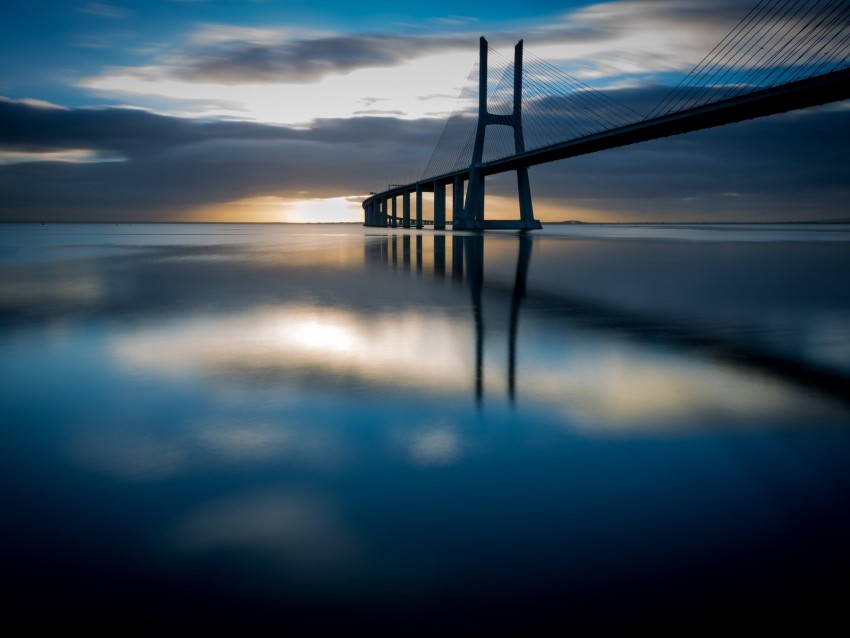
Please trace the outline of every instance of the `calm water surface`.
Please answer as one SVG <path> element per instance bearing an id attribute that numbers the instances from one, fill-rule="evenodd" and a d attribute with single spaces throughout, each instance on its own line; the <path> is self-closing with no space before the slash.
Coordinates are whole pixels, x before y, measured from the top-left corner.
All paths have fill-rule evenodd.
<path id="1" fill-rule="evenodd" d="M 340 225 L 6 225 L 0 226 L 0 545 L 7 617 L 68 622 L 270 628 L 278 630 L 369 627 L 374 630 L 466 633 L 500 626 L 570 628 L 748 621 L 763 626 L 844 619 L 850 563 L 850 226 L 552 226 L 531 236 L 418 233 Z"/>

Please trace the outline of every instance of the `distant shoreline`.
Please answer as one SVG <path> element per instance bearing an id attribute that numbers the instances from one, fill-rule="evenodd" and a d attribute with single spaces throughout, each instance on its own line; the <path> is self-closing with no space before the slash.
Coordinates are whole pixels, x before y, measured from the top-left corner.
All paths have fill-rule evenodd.
<path id="1" fill-rule="evenodd" d="M 850 218 L 839 219 L 784 221 L 656 221 L 634 222 L 590 222 L 575 220 L 553 221 L 543 221 L 543 226 L 595 226 L 618 227 L 651 226 L 674 226 L 759 225 L 835 225 L 850 224 Z M 129 225 L 213 225 L 220 226 L 224 225 L 279 226 L 317 225 L 322 226 L 363 226 L 363 222 L 289 222 L 223 221 L 94 221 L 90 220 L 70 221 L 11 220 L 0 221 L 0 224 L 19 224 L 42 225 L 77 224 L 106 225 L 124 226 Z"/>
<path id="2" fill-rule="evenodd" d="M 546 225 L 582 225 L 605 226 L 639 226 L 662 225 L 686 225 L 690 226 L 699 225 L 769 225 L 786 224 L 801 225 L 850 224 L 850 218 L 842 218 L 838 219 L 818 220 L 808 221 L 810 220 L 789 221 L 674 221 L 676 222 L 662 221 L 632 222 L 585 222 L 576 220 L 551 222 L 542 222 Z"/>

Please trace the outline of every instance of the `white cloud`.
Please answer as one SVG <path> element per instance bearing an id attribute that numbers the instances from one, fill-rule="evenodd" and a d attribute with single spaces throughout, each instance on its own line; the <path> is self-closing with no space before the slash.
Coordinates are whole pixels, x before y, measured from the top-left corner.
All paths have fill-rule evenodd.
<path id="1" fill-rule="evenodd" d="M 573 75 L 586 80 L 617 77 L 624 75 L 642 75 L 670 71 L 686 71 L 692 68 L 723 36 L 734 23 L 723 20 L 723 14 L 712 20 L 697 20 L 689 13 L 695 10 L 697 3 L 691 1 L 672 3 L 668 1 L 649 0 L 641 2 L 611 2 L 596 4 L 565 15 L 562 23 L 547 26 L 530 35 L 528 39 L 535 55 L 564 68 Z M 558 33 L 568 26 L 579 33 L 584 32 L 599 34 L 592 38 L 559 37 Z"/>
<path id="2" fill-rule="evenodd" d="M 294 30 L 283 28 L 248 27 L 211 23 L 202 25 L 190 36 L 189 41 L 194 44 L 209 45 L 231 43 L 235 41 L 241 41 L 269 45 L 276 44 L 296 34 Z M 300 29 L 297 33 L 302 37 L 306 34 Z"/>
<path id="3" fill-rule="evenodd" d="M 306 123 L 318 118 L 345 118 L 363 110 L 364 101 L 381 101 L 381 111 L 397 113 L 407 120 L 452 113 L 457 97 L 466 81 L 470 66 L 469 53 L 452 52 L 425 56 L 390 68 L 363 68 L 344 74 L 329 75 L 312 84 L 258 82 L 238 85 L 209 82 L 195 82 L 175 77 L 169 68 L 153 66 L 109 69 L 101 75 L 84 79 L 78 85 L 104 95 L 143 98 L 165 98 L 191 104 L 185 106 L 185 114 L 197 117 L 229 117 L 263 122 L 295 125 Z M 214 107 L 198 112 L 198 102 L 214 104 L 229 103 L 231 107 Z"/>
<path id="4" fill-rule="evenodd" d="M 28 98 L 17 100 L 8 98 L 4 96 L 0 96 L 0 103 L 15 104 L 21 104 L 35 108 L 48 109 L 53 109 L 66 111 L 70 110 L 67 107 L 43 100 Z"/>
<path id="5" fill-rule="evenodd" d="M 127 159 L 117 154 L 85 149 L 69 149 L 58 151 L 39 151 L 35 152 L 23 151 L 0 151 L 0 165 L 34 162 L 92 163 L 124 161 Z"/>
<path id="6" fill-rule="evenodd" d="M 183 104 L 184 113 L 197 117 L 232 117 L 273 123 L 302 124 L 317 118 L 349 117 L 363 109 L 362 104 L 379 101 L 381 111 L 407 118 L 435 117 L 450 113 L 474 63 L 478 33 L 457 32 L 446 36 L 423 36 L 389 46 L 374 35 L 363 36 L 340 33 L 294 31 L 281 27 L 254 27 L 205 24 L 186 37 L 187 46 L 148 66 L 108 68 L 98 75 L 81 79 L 79 86 L 107 96 L 134 96 L 137 100 L 166 98 Z M 731 27 L 722 17 L 706 20 L 695 2 L 672 3 L 649 0 L 641 2 L 602 2 L 567 14 L 553 22 L 526 26 L 526 45 L 534 54 L 588 80 L 608 78 L 621 84 L 624 76 L 688 69 Z M 311 81 L 296 76 L 292 56 L 308 55 L 304 64 Z M 491 39 L 493 46 L 506 46 L 514 37 L 496 32 Z M 199 103 L 231 105 L 197 110 Z M 459 26 L 467 19 L 450 16 Z M 245 80 L 238 79 L 242 68 Z"/>
<path id="7" fill-rule="evenodd" d="M 134 13 L 132 10 L 110 4 L 99 2 L 89 2 L 77 9 L 81 13 L 99 17 L 117 19 L 131 17 Z"/>

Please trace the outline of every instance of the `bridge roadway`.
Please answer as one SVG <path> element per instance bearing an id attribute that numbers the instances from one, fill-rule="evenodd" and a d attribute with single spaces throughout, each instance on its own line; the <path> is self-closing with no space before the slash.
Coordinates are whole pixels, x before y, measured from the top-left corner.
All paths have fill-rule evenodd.
<path id="1" fill-rule="evenodd" d="M 478 168 L 486 176 L 642 142 L 829 103 L 850 99 L 850 68 L 848 68 L 692 108 L 600 132 L 483 163 Z M 367 212 L 371 209 L 384 213 L 388 222 L 394 219 L 401 221 L 395 214 L 387 215 L 386 202 L 392 200 L 395 213 L 395 197 L 403 195 L 408 214 L 404 219 L 404 226 L 422 226 L 422 220 L 421 197 L 417 196 L 415 220 L 409 218 L 409 195 L 416 192 L 435 192 L 444 196 L 445 186 L 469 178 L 469 167 L 406 185 L 396 186 L 365 199 L 362 206 Z M 435 202 L 435 222 L 444 214 L 444 202 Z M 463 203 L 456 197 L 454 201 L 454 210 Z M 440 223 L 435 223 L 435 229 L 440 227 Z"/>

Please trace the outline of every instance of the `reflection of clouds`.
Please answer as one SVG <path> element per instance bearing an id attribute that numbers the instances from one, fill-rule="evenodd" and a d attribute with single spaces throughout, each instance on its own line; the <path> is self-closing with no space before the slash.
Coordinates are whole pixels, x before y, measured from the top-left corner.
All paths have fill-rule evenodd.
<path id="1" fill-rule="evenodd" d="M 204 420 L 185 423 L 177 422 L 156 430 L 142 428 L 139 423 L 111 424 L 82 431 L 72 443 L 71 454 L 86 466 L 127 480 L 146 481 L 165 479 L 184 471 L 207 467 L 250 466 L 273 463 L 283 463 L 328 469 L 334 467 L 341 455 L 341 446 L 335 433 L 327 428 L 312 428 L 300 423 L 276 423 L 268 421 L 216 416 L 215 420 Z"/>
<path id="2" fill-rule="evenodd" d="M 824 312 L 813 317 L 803 332 L 800 346 L 803 352 L 815 361 L 821 361 L 838 369 L 848 370 L 850 366 L 850 321 L 850 313 Z"/>
<path id="3" fill-rule="evenodd" d="M 277 427 L 270 424 L 248 424 L 219 421 L 214 423 L 207 423 L 194 429 L 194 435 L 201 444 L 216 455 L 227 460 L 250 461 L 260 461 L 278 457 L 297 444 L 297 435 L 291 428 Z"/>
<path id="4" fill-rule="evenodd" d="M 326 465 L 332 463 L 339 455 L 339 447 L 326 428 L 311 428 L 302 424 L 284 423 L 232 421 L 218 419 L 213 421 L 200 423 L 190 430 L 193 440 L 199 444 L 204 451 L 213 454 L 218 460 L 235 463 L 275 461 L 294 461 L 305 462 L 311 465 Z"/>
<path id="5" fill-rule="evenodd" d="M 121 364 L 147 376 L 169 376 L 188 379 L 211 376 L 225 389 L 240 385 L 246 378 L 271 380 L 280 396 L 298 389 L 302 394 L 315 388 L 320 394 L 355 380 L 376 392 L 401 390 L 473 397 L 474 333 L 469 317 L 407 311 L 370 313 L 293 304 L 239 315 L 193 317 L 116 337 L 110 348 Z M 670 427 L 698 427 L 712 419 L 728 422 L 782 422 L 831 409 L 827 403 L 778 379 L 759 375 L 744 367 L 643 344 L 602 332 L 569 329 L 529 316 L 523 320 L 519 343 L 517 376 L 519 401 L 565 415 L 567 422 L 590 424 L 595 428 L 651 430 Z M 446 428 L 417 431 L 407 442 L 413 460 L 427 464 L 452 462 L 461 454 L 460 442 Z M 499 353 L 508 340 L 504 328 L 491 323 L 485 337 L 485 396 L 493 397 L 493 389 L 506 387 L 506 358 Z M 241 443 L 234 440 L 233 449 L 249 454 L 253 433 Z"/>
<path id="6" fill-rule="evenodd" d="M 472 382 L 470 353 L 472 338 L 466 318 L 408 312 L 381 313 L 373 316 L 359 315 L 352 311 L 334 310 L 298 305 L 263 310 L 256 313 L 221 317 L 195 317 L 156 328 L 119 336 L 112 344 L 112 352 L 122 364 L 140 372 L 158 376 L 165 374 L 181 377 L 230 372 L 242 374 L 251 370 L 295 375 L 321 372 L 331 378 L 356 377 L 394 386 L 435 389 L 445 392 L 465 392 Z"/>
<path id="7" fill-rule="evenodd" d="M 72 443 L 72 454 L 85 466 L 129 480 L 138 481 L 149 481 L 167 478 L 183 470 L 187 464 L 187 451 L 186 446 L 178 444 L 172 439 L 157 438 L 153 434 L 141 431 L 135 428 L 112 424 L 80 436 Z"/>
<path id="8" fill-rule="evenodd" d="M 622 343 L 618 345 L 574 348 L 569 358 L 561 362 L 555 370 L 550 366 L 527 366 L 532 372 L 522 373 L 520 396 L 559 404 L 572 421 L 591 426 L 596 431 L 628 429 L 651 430 L 699 426 L 705 417 L 717 423 L 731 422 L 743 418 L 749 421 L 774 423 L 783 417 L 809 415 L 825 406 L 815 397 L 794 391 L 783 383 L 716 362 L 688 358 L 671 353 L 658 354 Z"/>
<path id="9" fill-rule="evenodd" d="M 433 426 L 420 427 L 400 435 L 399 439 L 413 462 L 420 465 L 448 465 L 459 461 L 463 453 L 463 443 L 460 435 L 455 428 L 444 425 L 431 425 Z"/>
<path id="10" fill-rule="evenodd" d="M 67 267 L 22 273 L 16 273 L 14 277 L 0 278 L 0 299 L 4 306 L 21 306 L 43 304 L 91 304 L 101 300 L 106 296 L 103 284 L 99 277 L 93 272 L 72 268 Z"/>
<path id="11" fill-rule="evenodd" d="M 282 570 L 286 574 L 304 577 L 320 575 L 354 565 L 356 554 L 354 543 L 344 531 L 346 527 L 340 516 L 327 500 L 312 494 L 286 490 L 275 490 L 238 495 L 207 504 L 190 513 L 173 528 L 171 535 L 171 544 L 174 549 L 187 553 L 201 553 L 231 550 L 250 553 L 272 563 L 265 566 L 274 571 Z M 254 563 L 247 563 L 246 568 L 253 567 Z M 250 578 L 256 574 L 244 574 Z"/>
<path id="12" fill-rule="evenodd" d="M 267 308 L 251 313 L 190 317 L 157 326 L 148 326 L 114 337 L 110 350 L 122 366 L 146 376 L 188 379 L 212 376 L 225 392 L 250 381 L 273 380 L 278 404 L 283 399 L 302 403 L 313 387 L 322 395 L 335 386 L 356 381 L 376 393 L 408 390 L 474 397 L 474 328 L 468 316 L 409 311 L 365 313 L 352 309 L 293 304 Z M 712 419 L 729 423 L 805 420 L 810 413 L 826 414 L 831 405 L 779 379 L 759 375 L 744 367 L 642 343 L 602 331 L 568 329 L 532 315 L 523 318 L 519 340 L 517 376 L 518 401 L 565 415 L 568 422 L 592 426 L 594 431 L 613 430 L 655 431 L 672 427 L 698 427 Z M 241 454 L 241 461 L 294 453 L 285 432 L 275 425 L 273 442 L 268 431 L 212 430 L 204 432 L 206 450 L 230 449 L 231 458 Z M 454 463 L 463 449 L 449 429 L 416 430 L 406 442 L 411 459 L 420 464 Z M 490 322 L 486 335 L 485 396 L 492 397 L 506 387 L 507 357 L 500 354 L 508 341 L 503 326 Z M 244 401 L 251 401 L 263 384 L 254 383 Z M 309 453 L 299 433 L 301 455 Z"/>

